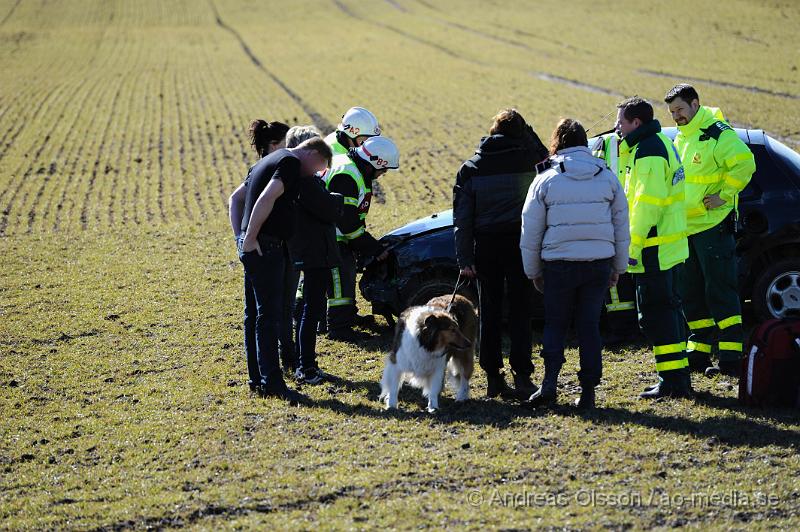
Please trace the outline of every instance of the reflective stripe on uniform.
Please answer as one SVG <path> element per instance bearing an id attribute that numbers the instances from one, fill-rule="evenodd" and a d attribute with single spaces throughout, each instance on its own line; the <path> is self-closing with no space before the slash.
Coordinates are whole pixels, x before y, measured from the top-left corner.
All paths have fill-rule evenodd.
<path id="1" fill-rule="evenodd" d="M 337 241 L 347 241 L 352 240 L 364 234 L 366 231 L 364 226 L 362 226 L 350 233 L 339 235 L 337 235 Z"/>
<path id="2" fill-rule="evenodd" d="M 331 270 L 334 296 L 334 298 L 341 298 L 342 292 L 340 272 L 338 267 Z"/>
<path id="3" fill-rule="evenodd" d="M 656 363 L 656 370 L 659 372 L 682 369 L 688 367 L 688 360 L 685 358 L 673 361 L 659 362 Z"/>
<path id="4" fill-rule="evenodd" d="M 343 306 L 350 305 L 354 303 L 354 298 L 329 298 L 327 301 L 329 307 Z"/>
<path id="5" fill-rule="evenodd" d="M 610 287 L 609 291 L 611 302 L 612 303 L 606 304 L 606 308 L 607 312 L 621 311 L 628 310 L 635 310 L 635 303 L 631 301 L 625 302 L 620 302 L 617 286 L 612 286 L 614 287 Z"/>
<path id="6" fill-rule="evenodd" d="M 708 175 L 694 176 L 686 175 L 685 179 L 687 183 L 698 184 L 712 184 L 717 183 L 722 180 L 722 174 L 714 174 L 712 175 Z"/>
<path id="7" fill-rule="evenodd" d="M 725 329 L 734 325 L 738 324 L 742 324 L 742 319 L 741 315 L 734 315 L 722 320 L 717 324 L 720 329 Z"/>
<path id="8" fill-rule="evenodd" d="M 353 206 L 358 207 L 359 203 L 359 202 L 358 198 L 348 197 L 344 197 L 344 204 Z"/>
<path id="9" fill-rule="evenodd" d="M 705 319 L 702 319 L 690 321 L 688 323 L 689 328 L 692 330 L 702 329 L 712 327 L 716 324 L 713 318 L 709 318 Z"/>
<path id="10" fill-rule="evenodd" d="M 635 302 L 621 302 L 619 303 L 607 304 L 606 307 L 607 312 L 621 311 L 630 310 L 635 310 Z"/>
<path id="11" fill-rule="evenodd" d="M 752 153 L 749 151 L 746 153 L 740 153 L 733 156 L 725 160 L 724 164 L 729 167 L 733 167 L 737 162 L 744 160 L 748 160 L 753 157 Z"/>
<path id="12" fill-rule="evenodd" d="M 667 244 L 678 241 L 686 237 L 686 231 L 669 235 L 646 238 L 637 235 L 631 234 L 631 242 L 643 248 Z"/>
<path id="13" fill-rule="evenodd" d="M 653 349 L 656 356 L 674 353 L 678 353 L 684 351 L 686 348 L 686 342 L 680 342 L 680 343 L 664 345 L 656 346 L 655 345 Z"/>
<path id="14" fill-rule="evenodd" d="M 718 344 L 719 350 L 724 351 L 732 351 L 743 352 L 743 344 L 740 342 L 726 342 L 720 341 Z"/>
<path id="15" fill-rule="evenodd" d="M 734 178 L 728 175 L 725 175 L 724 180 L 726 184 L 731 186 L 737 189 L 737 190 L 741 190 L 745 187 L 747 183 L 743 181 Z"/>
<path id="16" fill-rule="evenodd" d="M 690 339 L 687 344 L 687 351 L 694 351 L 704 353 L 711 353 L 712 349 L 712 345 L 700 342 L 696 342 Z"/>
<path id="17" fill-rule="evenodd" d="M 685 197 L 684 193 L 682 192 L 669 196 L 666 198 L 660 198 L 645 194 L 637 194 L 633 199 L 634 204 L 639 202 L 646 203 L 657 206 L 667 206 L 680 201 L 684 201 Z"/>

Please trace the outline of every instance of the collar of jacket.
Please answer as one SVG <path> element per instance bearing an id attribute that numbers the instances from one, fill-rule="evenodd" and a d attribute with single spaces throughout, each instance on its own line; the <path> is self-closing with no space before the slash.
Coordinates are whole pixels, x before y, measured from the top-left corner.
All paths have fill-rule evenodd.
<path id="1" fill-rule="evenodd" d="M 685 136 L 689 136 L 695 133 L 701 128 L 707 127 L 711 124 L 719 120 L 724 120 L 724 117 L 720 109 L 706 106 L 701 106 L 698 111 L 689 123 L 683 126 L 677 126 L 680 133 Z"/>
<path id="2" fill-rule="evenodd" d="M 632 148 L 642 140 L 658 133 L 661 131 L 661 126 L 659 120 L 654 119 L 649 122 L 641 125 L 641 126 L 624 137 L 623 140 L 628 148 Z"/>
<path id="3" fill-rule="evenodd" d="M 357 148 L 348 148 L 348 155 L 359 171 L 367 187 L 370 188 L 373 180 L 374 168 L 369 162 L 362 159 L 356 152 Z"/>
<path id="4" fill-rule="evenodd" d="M 478 147 L 475 152 L 476 155 L 493 155 L 528 149 L 531 147 L 526 144 L 524 137 L 520 138 L 514 138 L 506 136 L 502 134 L 497 134 L 489 136 L 483 137 Z"/>

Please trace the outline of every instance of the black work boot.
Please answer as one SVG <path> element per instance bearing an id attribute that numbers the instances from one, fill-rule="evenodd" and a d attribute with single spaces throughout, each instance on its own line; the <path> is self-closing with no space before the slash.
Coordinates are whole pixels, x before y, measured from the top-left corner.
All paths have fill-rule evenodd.
<path id="1" fill-rule="evenodd" d="M 699 351 L 687 351 L 687 356 L 689 364 L 689 368 L 694 372 L 705 373 L 709 367 L 713 367 L 710 355 Z"/>
<path id="2" fill-rule="evenodd" d="M 515 394 L 513 389 L 508 386 L 504 378 L 504 374 L 499 371 L 495 373 L 487 373 L 487 398 L 494 398 L 498 396 L 505 398 L 513 398 Z"/>
<path id="3" fill-rule="evenodd" d="M 545 366 L 545 373 L 541 387 L 526 400 L 523 404 L 532 408 L 534 408 L 551 405 L 556 403 L 557 391 L 558 370 Z"/>
<path id="4" fill-rule="evenodd" d="M 348 327 L 342 327 L 344 328 L 330 329 L 328 333 L 328 339 L 338 341 L 356 344 L 365 340 L 368 339 L 365 335 L 359 333 Z"/>
<path id="5" fill-rule="evenodd" d="M 517 373 L 512 370 L 512 372 L 514 383 L 514 391 L 520 400 L 524 400 L 528 398 L 539 389 L 531 380 L 530 374 Z"/>
<path id="6" fill-rule="evenodd" d="M 718 367 L 720 373 L 727 376 L 739 378 L 741 373 L 742 363 L 738 358 L 734 360 L 720 360 Z"/>
<path id="7" fill-rule="evenodd" d="M 640 398 L 647 399 L 656 399 L 664 397 L 681 398 L 691 398 L 692 394 L 689 375 L 688 371 L 684 373 L 679 371 L 671 371 L 662 376 L 659 384 L 640 394 Z"/>
<path id="8" fill-rule="evenodd" d="M 575 401 L 575 406 L 579 409 L 583 410 L 587 410 L 594 409 L 596 404 L 595 397 L 595 386 L 583 383 L 581 385 L 581 393 L 580 398 Z"/>

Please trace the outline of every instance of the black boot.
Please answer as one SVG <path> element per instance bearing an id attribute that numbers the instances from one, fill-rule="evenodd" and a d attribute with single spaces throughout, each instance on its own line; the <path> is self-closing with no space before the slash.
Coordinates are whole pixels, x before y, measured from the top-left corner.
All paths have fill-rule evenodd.
<path id="1" fill-rule="evenodd" d="M 534 408 L 551 405 L 556 403 L 557 393 L 557 388 L 558 370 L 545 366 L 545 373 L 541 387 L 526 400 L 523 404 L 532 408 Z"/>
<path id="2" fill-rule="evenodd" d="M 494 398 L 498 396 L 505 398 L 513 398 L 515 394 L 513 389 L 508 386 L 504 378 L 504 374 L 499 371 L 495 373 L 487 373 L 487 398 Z"/>
<path id="3" fill-rule="evenodd" d="M 512 369 L 512 373 L 514 382 L 514 390 L 517 396 L 520 400 L 524 400 L 540 389 L 531 380 L 530 374 L 515 373 Z"/>
<path id="4" fill-rule="evenodd" d="M 595 408 L 596 403 L 595 392 L 595 388 L 593 385 L 581 383 L 581 393 L 580 398 L 575 401 L 575 405 L 578 409 L 585 410 L 590 410 Z"/>
<path id="5" fill-rule="evenodd" d="M 680 370 L 667 372 L 662 376 L 659 384 L 640 394 L 640 398 L 647 399 L 656 399 L 664 397 L 681 398 L 691 398 L 692 396 L 689 373 L 688 371 L 682 372 Z"/>
<path id="6" fill-rule="evenodd" d="M 713 365 L 709 354 L 697 351 L 687 351 L 687 356 L 689 364 L 689 368 L 694 372 L 705 373 L 709 367 L 713 367 Z"/>
<path id="7" fill-rule="evenodd" d="M 355 344 L 362 342 L 368 339 L 368 336 L 362 334 L 355 331 L 352 328 L 346 327 L 344 328 L 330 329 L 328 333 L 328 339 L 338 341 Z"/>
<path id="8" fill-rule="evenodd" d="M 741 373 L 742 364 L 741 360 L 738 359 L 734 360 L 719 360 L 719 372 L 727 376 L 739 378 Z"/>

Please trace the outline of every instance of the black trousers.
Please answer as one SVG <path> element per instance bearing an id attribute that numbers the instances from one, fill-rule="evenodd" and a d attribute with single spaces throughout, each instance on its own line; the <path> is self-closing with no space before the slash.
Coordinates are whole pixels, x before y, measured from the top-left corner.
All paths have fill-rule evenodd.
<path id="1" fill-rule="evenodd" d="M 489 374 L 495 374 L 503 367 L 502 344 L 502 329 L 503 307 L 507 287 L 509 308 L 510 366 L 515 373 L 522 375 L 531 375 L 534 370 L 531 354 L 532 344 L 532 283 L 524 273 L 519 243 L 519 234 L 477 235 L 475 248 L 476 256 L 475 264 L 480 285 L 480 343 L 479 364 Z"/>

